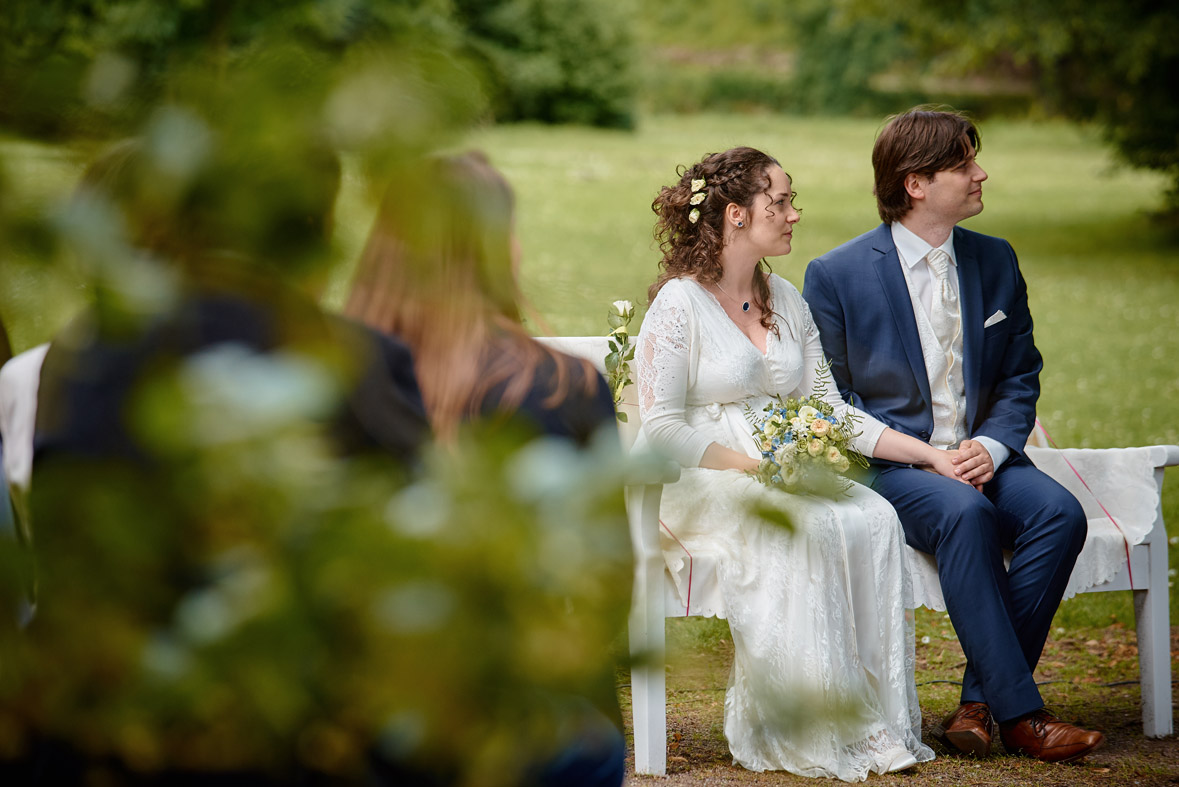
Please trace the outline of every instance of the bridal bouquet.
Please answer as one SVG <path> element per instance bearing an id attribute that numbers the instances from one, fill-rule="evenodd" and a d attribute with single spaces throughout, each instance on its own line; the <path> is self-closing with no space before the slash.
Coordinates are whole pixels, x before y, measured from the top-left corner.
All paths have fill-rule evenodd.
<path id="1" fill-rule="evenodd" d="M 844 475 L 853 463 L 864 467 L 868 466 L 867 460 L 851 446 L 857 434 L 854 415 L 836 419 L 832 406 L 825 401 L 828 368 L 821 368 L 816 391 L 806 398 L 786 398 L 776 395 L 763 410 L 764 417 L 747 411 L 750 422 L 754 424 L 753 435 L 762 453 L 762 460 L 753 475 L 761 483 L 793 493 L 809 493 L 832 497 L 845 493 L 851 484 Z"/>

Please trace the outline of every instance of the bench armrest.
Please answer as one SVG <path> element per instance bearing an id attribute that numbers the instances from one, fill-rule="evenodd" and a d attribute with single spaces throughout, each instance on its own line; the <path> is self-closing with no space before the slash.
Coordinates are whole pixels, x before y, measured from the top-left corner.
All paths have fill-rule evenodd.
<path id="1" fill-rule="evenodd" d="M 671 460 L 649 456 L 633 459 L 625 474 L 625 483 L 629 486 L 662 485 L 673 483 L 679 480 L 681 469 L 678 463 Z"/>
<path id="2" fill-rule="evenodd" d="M 1179 445 L 1155 445 L 1146 447 L 1156 468 L 1179 466 Z"/>

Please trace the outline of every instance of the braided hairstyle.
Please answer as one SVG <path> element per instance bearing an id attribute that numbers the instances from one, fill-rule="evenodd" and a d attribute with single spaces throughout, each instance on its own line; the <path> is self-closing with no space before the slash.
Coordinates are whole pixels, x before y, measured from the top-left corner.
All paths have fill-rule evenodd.
<path id="1" fill-rule="evenodd" d="M 776 159 L 758 150 L 747 147 L 737 147 L 723 152 L 710 154 L 691 167 L 681 167 L 678 182 L 662 188 L 651 206 L 657 217 L 654 234 L 663 256 L 659 264 L 660 274 L 647 291 L 650 303 L 665 283 L 674 278 L 691 277 L 705 284 L 717 284 L 724 274 L 720 259 L 724 243 L 724 209 L 730 202 L 748 209 L 758 194 L 767 193 L 770 186 L 769 167 L 781 165 Z M 754 302 L 761 311 L 760 323 L 768 329 L 773 329 L 769 286 L 765 275 L 755 275 L 753 283 Z M 704 189 L 692 192 L 693 180 L 705 180 Z M 770 268 L 764 259 L 759 262 L 758 273 L 768 273 Z M 692 199 L 703 190 L 704 200 L 693 206 Z M 696 220 L 692 221 L 693 208 L 699 211 Z"/>

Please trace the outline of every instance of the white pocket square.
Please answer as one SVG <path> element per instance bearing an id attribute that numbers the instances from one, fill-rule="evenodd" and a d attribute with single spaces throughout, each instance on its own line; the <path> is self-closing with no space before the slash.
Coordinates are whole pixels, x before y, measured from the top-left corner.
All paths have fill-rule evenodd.
<path id="1" fill-rule="evenodd" d="M 992 326 L 1008 318 L 1007 316 L 1002 310 L 998 310 L 984 322 L 984 329 Z"/>

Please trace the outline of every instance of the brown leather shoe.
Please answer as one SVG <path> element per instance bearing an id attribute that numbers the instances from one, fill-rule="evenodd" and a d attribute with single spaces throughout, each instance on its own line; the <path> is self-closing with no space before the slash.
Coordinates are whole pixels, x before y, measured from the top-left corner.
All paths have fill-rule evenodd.
<path id="1" fill-rule="evenodd" d="M 1000 733 L 1004 746 L 1009 753 L 1033 757 L 1045 762 L 1056 763 L 1072 762 L 1083 757 L 1103 744 L 1105 739 L 1102 733 L 1083 729 L 1062 721 L 1043 708 L 1013 722 L 1000 724 Z"/>
<path id="2" fill-rule="evenodd" d="M 940 724 L 933 728 L 932 735 L 949 748 L 976 757 L 987 757 L 990 753 L 992 740 L 994 733 L 994 722 L 987 705 L 981 702 L 964 702 Z"/>

